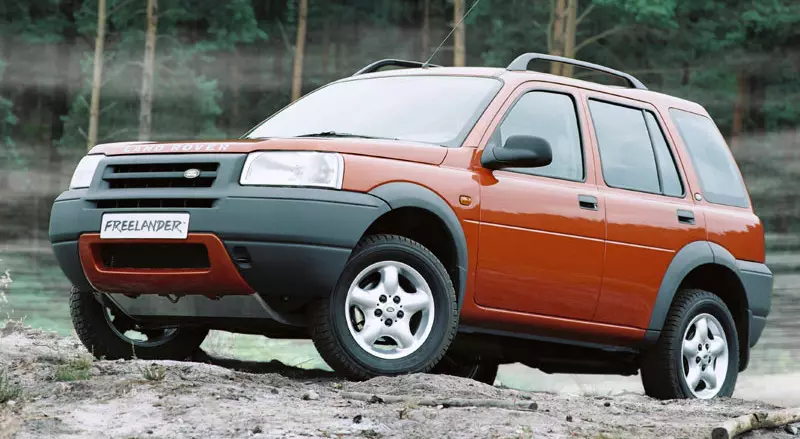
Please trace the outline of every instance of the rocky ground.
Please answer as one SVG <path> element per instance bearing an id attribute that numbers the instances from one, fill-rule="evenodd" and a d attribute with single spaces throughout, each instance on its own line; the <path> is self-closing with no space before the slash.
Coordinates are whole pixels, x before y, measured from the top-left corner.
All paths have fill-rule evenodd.
<path id="1" fill-rule="evenodd" d="M 733 416 L 775 409 L 771 404 L 735 399 L 713 401 L 656 401 L 632 392 L 598 396 L 528 392 L 499 388 L 448 376 L 415 375 L 393 378 L 378 378 L 361 383 L 343 381 L 327 372 L 296 369 L 273 363 L 251 363 L 205 357 L 196 362 L 91 361 L 77 340 L 10 323 L 0 330 L 0 370 L 8 369 L 11 383 L 4 383 L 0 375 L 0 402 L 17 383 L 22 387 L 19 395 L 0 405 L 0 438 L 38 438 L 99 437 L 124 438 L 354 437 L 377 438 L 549 438 L 572 437 L 605 438 L 709 438 L 712 428 Z M 514 403 L 519 408 L 425 406 L 423 398 L 460 399 Z M 407 402 L 385 403 L 374 397 L 372 402 L 351 399 L 353 391 L 366 396 L 391 395 L 409 398 Z M 755 432 L 747 437 L 791 437 L 782 429 Z"/>

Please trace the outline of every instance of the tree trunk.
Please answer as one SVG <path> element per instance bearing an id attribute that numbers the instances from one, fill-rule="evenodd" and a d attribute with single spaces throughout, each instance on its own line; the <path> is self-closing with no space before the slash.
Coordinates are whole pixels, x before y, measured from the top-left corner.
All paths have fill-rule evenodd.
<path id="1" fill-rule="evenodd" d="M 551 14 L 553 23 L 552 26 L 552 35 L 550 39 L 551 43 L 550 52 L 551 55 L 560 56 L 564 56 L 565 36 L 566 0 L 556 0 L 551 3 Z M 556 75 L 561 74 L 562 63 L 551 63 L 551 73 Z"/>
<path id="2" fill-rule="evenodd" d="M 731 149 L 735 151 L 739 149 L 740 145 L 740 137 L 744 130 L 745 111 L 746 113 L 748 105 L 749 86 L 748 75 L 744 70 L 740 70 L 737 74 L 737 92 L 733 115 L 731 138 Z"/>
<path id="3" fill-rule="evenodd" d="M 530 411 L 534 411 L 538 409 L 538 404 L 533 401 L 513 401 L 490 399 L 437 398 L 427 397 L 416 398 L 404 396 L 388 395 L 378 395 L 356 392 L 341 392 L 341 398 L 367 402 L 371 404 L 399 404 L 424 406 L 448 408 L 453 407 L 478 407 L 495 408 L 511 410 Z"/>
<path id="4" fill-rule="evenodd" d="M 683 65 L 683 72 L 682 76 L 681 85 L 685 86 L 690 84 L 691 78 L 691 72 L 690 65 L 688 62 L 684 62 Z"/>
<path id="5" fill-rule="evenodd" d="M 323 26 L 323 36 L 322 43 L 323 47 L 322 62 L 322 70 L 325 75 L 330 74 L 330 48 L 331 44 L 330 31 L 330 11 L 326 7 L 325 14 L 325 18 Z"/>
<path id="6" fill-rule="evenodd" d="M 795 408 L 766 413 L 756 413 L 740 416 L 727 421 L 722 425 L 714 428 L 711 435 L 712 439 L 730 439 L 753 430 L 767 428 L 775 428 L 800 421 L 800 408 Z"/>
<path id="7" fill-rule="evenodd" d="M 423 61 L 427 60 L 430 56 L 430 0 L 423 0 L 423 6 L 422 29 L 421 38 L 422 54 L 421 58 Z"/>
<path id="8" fill-rule="evenodd" d="M 300 4 L 299 11 L 297 36 L 294 60 L 292 83 L 292 93 L 291 97 L 292 101 L 299 99 L 302 93 L 303 71 L 307 25 L 308 4 L 308 0 L 299 0 Z"/>
<path id="9" fill-rule="evenodd" d="M 232 61 L 230 65 L 231 85 L 232 100 L 231 107 L 231 117 L 229 123 L 229 130 L 236 131 L 242 125 L 241 116 L 241 85 L 242 81 L 241 66 L 241 56 L 239 48 L 233 48 Z"/>
<path id="10" fill-rule="evenodd" d="M 147 26 L 143 67 L 142 82 L 140 101 L 139 134 L 139 140 L 147 140 L 151 137 L 152 119 L 153 86 L 154 80 L 154 63 L 156 43 L 158 12 L 157 0 L 148 0 L 147 7 Z"/>
<path id="11" fill-rule="evenodd" d="M 564 56 L 570 58 L 575 58 L 575 48 L 577 20 L 577 14 L 578 0 L 567 0 L 567 7 L 564 34 Z M 568 77 L 572 77 L 573 73 L 573 66 L 569 64 L 563 64 L 561 70 L 561 75 Z"/>
<path id="12" fill-rule="evenodd" d="M 464 0 L 454 0 L 454 25 L 456 26 L 454 34 L 454 66 L 461 67 L 466 65 L 465 29 L 465 23 L 463 22 L 464 12 Z"/>
<path id="13" fill-rule="evenodd" d="M 763 106 L 765 99 L 765 83 L 764 78 L 756 75 L 752 76 L 749 76 L 749 97 L 748 101 L 749 111 L 749 116 L 748 120 L 751 124 L 753 131 L 759 133 L 764 132 L 766 125 L 765 116 L 763 110 Z"/>
<path id="14" fill-rule="evenodd" d="M 91 98 L 90 111 L 90 117 L 87 144 L 87 149 L 91 149 L 97 142 L 99 115 L 100 96 L 102 81 L 105 33 L 106 17 L 106 0 L 98 0 L 98 21 L 95 47 L 93 77 Z"/>
<path id="15" fill-rule="evenodd" d="M 69 89 L 73 82 L 72 54 L 75 44 L 77 35 L 74 16 L 75 4 L 73 0 L 69 0 L 59 3 L 59 11 L 70 24 L 64 30 L 64 40 L 59 46 L 56 54 L 55 73 L 57 79 L 54 83 L 54 88 L 51 118 L 51 162 L 55 154 L 55 143 L 63 136 L 64 126 L 63 117 L 69 113 Z"/>

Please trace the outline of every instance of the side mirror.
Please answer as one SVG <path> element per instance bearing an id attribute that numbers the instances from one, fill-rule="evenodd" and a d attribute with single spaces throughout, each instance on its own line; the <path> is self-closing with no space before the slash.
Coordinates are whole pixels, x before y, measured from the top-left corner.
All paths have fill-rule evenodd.
<path id="1" fill-rule="evenodd" d="M 547 166 L 552 162 L 552 150 L 548 141 L 539 137 L 524 135 L 515 135 L 509 137 L 502 148 L 497 147 L 485 149 L 481 158 L 481 163 L 483 167 L 494 170 L 498 169 L 514 167 L 531 168 Z"/>

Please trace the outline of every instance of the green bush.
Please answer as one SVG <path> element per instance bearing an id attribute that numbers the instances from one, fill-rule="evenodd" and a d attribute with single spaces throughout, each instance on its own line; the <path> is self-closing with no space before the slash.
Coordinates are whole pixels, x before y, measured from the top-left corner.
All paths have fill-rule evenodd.
<path id="1" fill-rule="evenodd" d="M 11 379 L 6 369 L 0 369 L 0 404 L 5 403 L 9 401 L 18 399 L 21 395 L 22 389 L 20 385 L 13 381 Z"/>

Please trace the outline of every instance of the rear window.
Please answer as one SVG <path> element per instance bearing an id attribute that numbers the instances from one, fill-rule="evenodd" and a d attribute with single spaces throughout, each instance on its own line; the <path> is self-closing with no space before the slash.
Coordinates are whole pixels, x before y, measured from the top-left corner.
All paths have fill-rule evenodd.
<path id="1" fill-rule="evenodd" d="M 711 203 L 742 207 L 749 207 L 748 196 L 736 164 L 720 132 L 711 119 L 692 113 L 676 109 L 670 109 L 670 113 L 689 152 L 690 157 L 697 172 L 704 198 Z"/>

